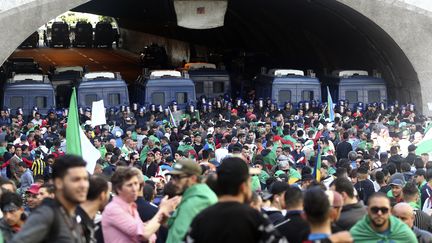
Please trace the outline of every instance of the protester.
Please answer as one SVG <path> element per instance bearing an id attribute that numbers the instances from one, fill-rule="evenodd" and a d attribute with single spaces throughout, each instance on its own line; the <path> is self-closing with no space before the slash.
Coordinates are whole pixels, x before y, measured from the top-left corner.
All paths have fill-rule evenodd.
<path id="1" fill-rule="evenodd" d="M 180 242 L 185 236 L 193 218 L 204 209 L 216 203 L 217 201 L 217 195 L 205 184 L 200 182 L 200 177 L 202 173 L 201 167 L 195 162 L 189 159 L 185 159 L 177 162 L 174 166 L 173 170 L 169 172 L 171 179 L 176 190 L 176 194 L 182 196 L 182 199 L 176 210 L 169 220 L 168 225 L 169 228 L 167 242 Z"/>
<path id="2" fill-rule="evenodd" d="M 1 196 L 0 205 L 1 203 L 1 209 L 3 213 L 3 217 L 0 221 L 0 227 L 1 233 L 5 242 L 9 242 L 16 233 L 20 231 L 25 221 L 26 217 L 23 206 L 22 200 L 18 194 L 11 192 L 4 192 Z"/>
<path id="3" fill-rule="evenodd" d="M 299 188 L 295 187 L 288 187 L 284 194 L 286 214 L 283 221 L 276 225 L 276 229 L 290 242 L 302 242 L 306 241 L 309 234 L 310 230 L 309 226 L 302 216 L 303 210 L 303 193 Z"/>
<path id="4" fill-rule="evenodd" d="M 225 158 L 222 162 L 217 172 L 217 185 L 219 198 L 218 202 L 199 213 L 193 220 L 189 231 L 185 238 L 186 242 L 250 242 L 280 242 L 281 237 L 277 232 L 268 219 L 245 203 L 251 199 L 251 190 L 249 170 L 248 166 L 242 159 L 233 157 L 234 158 Z"/>
<path id="5" fill-rule="evenodd" d="M 41 205 L 37 209 L 33 211 L 20 232 L 14 236 L 11 242 L 28 242 L 34 243 L 47 241 L 64 242 L 86 242 L 82 230 L 75 217 L 75 211 L 77 206 L 86 200 L 89 185 L 88 180 L 88 174 L 86 170 L 86 164 L 82 158 L 70 155 L 66 155 L 57 159 L 53 167 L 53 179 L 56 190 L 54 199 L 45 199 Z"/>
<path id="6" fill-rule="evenodd" d="M 355 224 L 363 217 L 365 216 L 367 212 L 363 202 L 358 200 L 354 193 L 354 188 L 352 184 L 348 179 L 344 178 L 338 178 L 333 181 L 332 186 L 333 189 L 342 195 L 343 199 L 343 205 L 340 217 L 336 222 L 337 226 L 344 230 L 348 230 Z"/>
<path id="7" fill-rule="evenodd" d="M 390 199 L 385 194 L 379 193 L 375 193 L 369 198 L 368 207 L 368 214 L 353 226 L 350 231 L 355 242 L 378 242 L 382 241 L 397 242 L 416 242 L 417 240 L 415 235 L 409 227 L 397 218 L 391 215 Z"/>
<path id="8" fill-rule="evenodd" d="M 235 195 L 247 196 L 243 201 L 254 206 L 255 212 L 266 211 L 281 230 L 288 219 L 297 220 L 303 208 L 299 204 L 285 205 L 288 201 L 286 191 L 297 187 L 303 191 L 318 185 L 341 194 L 343 205 L 339 205 L 338 193 L 326 192 L 331 195 L 329 215 L 331 231 L 330 239 L 336 243 L 335 232 L 348 229 L 368 213 L 364 207 L 375 191 L 385 192 L 392 205 L 403 201 L 410 204 L 415 212 L 414 226 L 430 230 L 430 214 L 432 210 L 432 163 L 421 145 L 421 139 L 427 132 L 431 119 L 420 114 L 414 107 L 392 104 L 386 109 L 385 104 L 349 104 L 339 100 L 335 107 L 335 118 L 331 120 L 325 105 L 314 101 L 296 104 L 287 103 L 281 110 L 273 101 L 232 99 L 228 95 L 201 100 L 197 107 L 187 103 L 187 110 L 179 110 L 176 104 L 166 107 L 157 105 L 141 106 L 134 104 L 130 107 L 108 108 L 107 124 L 94 127 L 81 123 L 85 135 L 98 150 L 101 156 L 92 172 L 110 181 L 117 171 L 125 166 L 137 169 L 138 185 L 131 193 L 137 196 L 136 200 L 127 200 L 127 205 L 137 205 L 140 222 L 136 219 L 135 210 L 125 213 L 121 217 L 133 218 L 137 226 L 162 214 L 164 222 L 169 218 L 170 234 L 176 242 L 183 240 L 186 230 L 199 212 L 206 212 L 206 208 L 222 207 L 222 211 L 227 210 L 223 200 L 214 206 L 209 206 L 216 201 L 213 193 L 219 193 L 217 174 L 225 159 L 237 156 L 243 158 L 251 169 L 262 169 L 260 173 L 251 177 L 250 187 L 255 195 L 251 204 L 244 189 L 222 195 L 222 199 Z M 52 215 L 61 215 L 57 207 L 49 208 L 41 201 L 45 198 L 56 197 L 51 200 L 62 205 L 68 200 L 58 198 L 63 188 L 41 187 L 36 198 L 34 184 L 53 183 L 53 173 L 56 161 L 62 158 L 66 149 L 66 131 L 67 121 L 66 110 L 50 110 L 46 116 L 36 111 L 28 116 L 5 108 L 1 112 L 0 146 L 1 176 L 0 184 L 2 189 L 23 194 L 24 207 L 31 216 L 39 210 L 52 212 L 43 217 L 37 212 L 35 217 L 52 219 Z M 151 237 L 156 231 L 158 243 L 167 240 L 166 228 L 143 230 L 143 237 L 138 238 L 137 233 L 118 233 L 105 223 L 109 233 L 123 235 L 127 242 Z M 203 170 L 199 175 L 169 175 L 185 159 L 190 159 Z M 183 193 L 182 202 L 172 215 L 157 207 L 165 196 L 172 196 Z M 43 226 L 34 227 L 45 235 L 53 224 L 48 220 Z M 83 122 L 91 118 L 91 108 L 84 108 L 81 117 Z M 253 225 L 267 225 L 263 220 L 266 216 L 258 216 Z M 255 215 L 248 209 L 234 205 L 247 215 Z M 242 226 L 239 232 L 254 232 L 257 230 Z M 204 193 L 191 190 L 196 187 L 203 188 L 208 185 Z M 296 225 L 288 224 L 293 230 L 307 223 Z M 281 184 L 284 189 L 279 190 L 271 184 Z M 198 225 L 200 232 L 212 230 Z M 244 215 L 231 221 L 246 220 Z M 174 120 L 169 115 L 168 108 L 172 109 Z M 307 232 L 302 236 L 302 240 L 307 240 Z M 113 189 L 121 194 L 122 188 Z M 235 182 L 236 188 L 243 184 Z M 412 186 L 411 180 L 415 180 L 416 185 Z M 92 206 L 101 200 L 92 201 Z M 192 205 L 193 210 L 184 210 Z M 74 201 L 69 208 L 78 204 Z"/>
<path id="9" fill-rule="evenodd" d="M 116 194 L 112 201 L 107 205 L 102 215 L 103 238 L 106 243 L 113 242 L 139 242 L 143 240 L 151 241 L 155 241 L 156 236 L 154 235 L 161 225 L 175 208 L 179 201 L 178 197 L 170 199 L 164 198 L 160 204 L 158 213 L 149 221 L 144 224 L 139 217 L 135 202 L 138 196 L 139 184 L 138 176 L 141 174 L 133 168 L 125 167 L 121 167 L 116 169 L 111 179 L 113 190 Z"/>
<path id="10" fill-rule="evenodd" d="M 414 226 L 414 222 L 415 214 L 413 209 L 409 204 L 405 203 L 398 203 L 393 207 L 392 212 L 394 216 L 398 218 L 406 224 L 414 232 L 419 243 L 423 243 L 432 242 L 432 235 L 429 231 L 422 230 Z"/>
<path id="11" fill-rule="evenodd" d="M 97 241 L 95 237 L 96 226 L 94 222 L 96 216 L 98 212 L 102 212 L 107 204 L 110 198 L 111 189 L 107 181 L 103 178 L 99 176 L 89 176 L 89 188 L 87 194 L 86 201 L 82 202 L 76 209 L 76 213 L 80 220 L 79 220 L 82 227 L 83 232 L 86 242 L 88 243 Z"/>
<path id="12" fill-rule="evenodd" d="M 263 200 L 270 200 L 270 205 L 267 207 L 263 207 L 263 212 L 268 216 L 271 223 L 275 225 L 279 224 L 280 223 L 284 220 L 284 216 L 282 212 L 282 211 L 285 207 L 285 195 L 286 191 L 289 186 L 286 182 L 274 181 L 269 187 L 269 188 L 268 192 L 264 195 L 263 196 Z"/>
<path id="13" fill-rule="evenodd" d="M 41 201 L 39 195 L 40 185 L 38 184 L 32 184 L 27 190 L 25 193 L 26 203 L 27 208 L 26 209 L 27 212 L 31 212 L 36 209 L 36 207 L 40 205 Z"/>

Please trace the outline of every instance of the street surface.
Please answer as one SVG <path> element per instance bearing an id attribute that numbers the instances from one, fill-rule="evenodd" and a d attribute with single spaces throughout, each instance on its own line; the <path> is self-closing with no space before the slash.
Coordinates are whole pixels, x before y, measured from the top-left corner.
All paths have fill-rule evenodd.
<path id="1" fill-rule="evenodd" d="M 41 66 L 45 73 L 47 72 L 51 66 L 82 66 L 87 65 L 89 71 L 105 71 L 120 72 L 124 80 L 130 83 L 130 82 L 134 81 L 141 72 L 141 69 L 138 63 L 138 55 L 120 49 L 88 48 L 38 48 L 34 49 L 18 49 L 10 56 L 15 57 L 33 57 Z"/>

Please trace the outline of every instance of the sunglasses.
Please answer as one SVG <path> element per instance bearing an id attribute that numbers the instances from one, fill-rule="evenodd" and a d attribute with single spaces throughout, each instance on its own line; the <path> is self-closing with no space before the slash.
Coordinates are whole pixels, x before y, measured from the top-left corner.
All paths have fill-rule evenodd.
<path id="1" fill-rule="evenodd" d="M 371 207 L 370 209 L 372 213 L 377 214 L 380 210 L 382 213 L 383 214 L 387 214 L 389 212 L 389 208 L 385 207 Z"/>
<path id="2" fill-rule="evenodd" d="M 176 180 L 180 180 L 180 179 L 189 177 L 189 175 L 171 175 L 171 179 Z"/>

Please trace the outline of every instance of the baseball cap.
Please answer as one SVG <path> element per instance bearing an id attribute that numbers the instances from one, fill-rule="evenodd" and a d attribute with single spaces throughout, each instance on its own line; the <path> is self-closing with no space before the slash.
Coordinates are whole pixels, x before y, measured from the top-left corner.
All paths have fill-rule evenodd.
<path id="1" fill-rule="evenodd" d="M 388 185 L 393 186 L 398 186 L 403 187 L 403 181 L 399 179 L 395 179 Z"/>
<path id="2" fill-rule="evenodd" d="M 271 184 L 269 189 L 270 193 L 275 194 L 279 194 L 287 190 L 289 186 L 288 184 L 283 182 L 277 181 L 276 181 L 272 184 Z"/>
<path id="3" fill-rule="evenodd" d="M 28 192 L 32 194 L 38 194 L 40 187 L 40 185 L 38 184 L 31 184 L 31 185 L 27 190 L 26 192 Z"/>
<path id="4" fill-rule="evenodd" d="M 173 170 L 168 173 L 171 175 L 179 175 L 184 174 L 193 175 L 197 175 L 197 176 L 201 175 L 202 171 L 202 169 L 199 165 L 199 164 L 194 161 L 190 159 L 181 159 L 183 160 L 179 160 L 174 166 L 173 164 Z"/>
<path id="5" fill-rule="evenodd" d="M 268 190 L 264 191 L 262 196 L 263 200 L 270 200 L 273 196 L 274 195 L 279 194 L 285 191 L 289 188 L 289 186 L 286 182 L 276 181 L 269 186 Z"/>

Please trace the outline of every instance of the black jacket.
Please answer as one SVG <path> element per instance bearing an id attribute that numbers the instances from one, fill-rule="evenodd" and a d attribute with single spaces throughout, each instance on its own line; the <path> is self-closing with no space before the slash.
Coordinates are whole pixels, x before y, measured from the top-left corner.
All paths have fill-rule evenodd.
<path id="1" fill-rule="evenodd" d="M 265 212 L 269 218 L 272 224 L 276 225 L 284 221 L 284 217 L 281 211 L 279 210 L 267 210 L 269 211 L 263 210 L 264 214 Z"/>
<path id="2" fill-rule="evenodd" d="M 10 242 L 15 243 L 53 242 L 60 243 L 68 243 L 73 242 L 78 243 L 82 243 L 86 242 L 82 229 L 75 217 L 72 217 L 66 214 L 59 202 L 53 199 L 46 198 L 39 207 L 34 210 L 28 218 L 20 231 L 16 234 Z"/>
<path id="3" fill-rule="evenodd" d="M 373 183 L 368 179 L 365 180 L 357 182 L 354 186 L 358 193 L 358 198 L 363 201 L 364 204 L 367 204 L 368 200 L 368 199 L 375 191 Z"/>
<path id="4" fill-rule="evenodd" d="M 342 209 L 340 217 L 336 224 L 338 226 L 344 230 L 350 230 L 350 228 L 360 220 L 363 216 L 367 214 L 367 211 L 364 204 L 360 201 L 354 204 L 344 205 Z"/>
<path id="5" fill-rule="evenodd" d="M 158 165 L 156 163 L 152 162 L 151 164 L 147 166 L 147 165 L 145 162 L 142 167 L 142 171 L 144 175 L 150 178 L 150 177 L 154 177 L 158 171 Z"/>
<path id="6" fill-rule="evenodd" d="M 301 211 L 288 211 L 286 215 L 284 220 L 280 223 L 275 225 L 276 229 L 291 243 L 300 243 L 306 240 L 309 234 L 310 230 L 308 223 L 301 217 Z"/>

